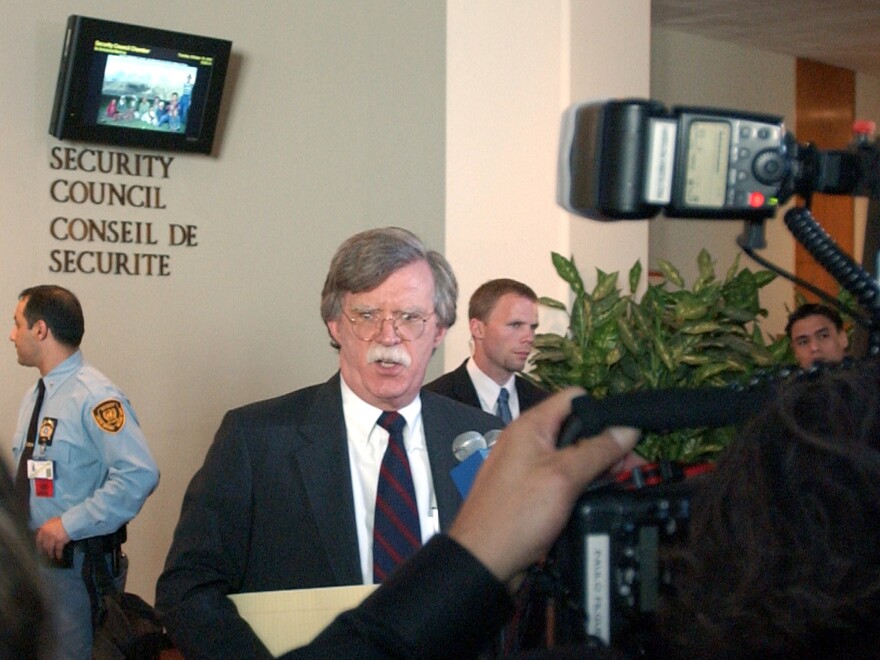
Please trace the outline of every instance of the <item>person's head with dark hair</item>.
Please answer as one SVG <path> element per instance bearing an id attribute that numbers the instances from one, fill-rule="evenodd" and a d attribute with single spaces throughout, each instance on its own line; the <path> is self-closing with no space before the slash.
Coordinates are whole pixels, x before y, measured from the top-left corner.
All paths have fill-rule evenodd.
<path id="1" fill-rule="evenodd" d="M 84 333 L 84 320 L 83 313 L 79 300 L 72 292 L 62 287 L 54 285 L 42 285 L 24 289 L 19 295 L 19 300 L 25 303 L 23 312 L 29 328 L 39 321 L 44 321 L 58 342 L 74 348 L 79 347 Z"/>
<path id="2" fill-rule="evenodd" d="M 788 336 L 798 364 L 803 368 L 809 368 L 817 361 L 837 363 L 844 359 L 849 343 L 842 318 L 838 311 L 828 306 L 817 303 L 805 303 L 790 314 L 785 330 Z"/>
<path id="3" fill-rule="evenodd" d="M 758 658 L 851 657 L 875 656 L 880 645 L 880 486 L 880 378 L 874 365 L 861 370 L 828 368 L 781 387 L 780 392 L 745 427 L 695 494 L 685 562 L 675 570 L 678 595 L 661 626 L 688 657 Z"/>
<path id="4" fill-rule="evenodd" d="M 321 296 L 321 314 L 330 334 L 332 345 L 339 349 L 340 370 L 343 380 L 361 399 L 383 410 L 396 410 L 412 402 L 419 393 L 430 357 L 456 318 L 457 282 L 450 266 L 442 255 L 426 248 L 419 238 L 407 230 L 395 227 L 362 231 L 343 242 L 332 259 Z"/>
<path id="5" fill-rule="evenodd" d="M 50 624 L 49 604 L 40 578 L 35 551 L 27 530 L 25 512 L 21 509 L 19 499 L 15 496 L 12 483 L 6 465 L 0 462 L 0 564 L 3 568 L 0 572 L 0 658 L 31 660 L 50 659 L 53 640 Z"/>
<path id="6" fill-rule="evenodd" d="M 14 314 L 14 325 L 9 339 L 15 344 L 19 363 L 24 366 L 38 367 L 44 375 L 62 361 L 78 350 L 84 333 L 84 318 L 80 303 L 75 295 L 65 288 L 54 285 L 41 285 L 24 289 L 19 296 L 19 301 Z"/>
<path id="7" fill-rule="evenodd" d="M 520 282 L 505 277 L 484 282 L 472 295 L 469 304 L 469 325 L 474 349 L 473 358 L 480 370 L 500 385 L 504 385 L 513 374 L 524 369 L 533 345 L 538 324 L 538 313 L 537 296 L 531 288 Z"/>

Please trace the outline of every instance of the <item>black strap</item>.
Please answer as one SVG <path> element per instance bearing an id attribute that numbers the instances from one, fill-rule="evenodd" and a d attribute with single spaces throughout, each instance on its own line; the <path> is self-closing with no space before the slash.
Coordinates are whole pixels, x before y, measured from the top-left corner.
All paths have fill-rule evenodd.
<path id="1" fill-rule="evenodd" d="M 45 393 L 45 385 L 42 377 L 38 382 L 37 395 L 26 436 L 26 441 L 19 460 L 15 482 L 15 488 L 16 496 L 23 506 L 25 513 L 29 515 L 30 481 L 27 466 L 28 460 L 32 458 L 36 441 L 39 416 Z"/>
<path id="2" fill-rule="evenodd" d="M 121 546 L 127 536 L 126 526 L 122 526 L 116 533 L 93 537 L 74 542 L 75 546 L 83 549 L 84 557 L 82 572 L 82 576 L 88 592 L 90 601 L 93 627 L 97 628 L 101 623 L 106 613 L 105 597 L 119 594 L 114 579 L 114 573 L 118 573 Z M 108 554 L 112 554 L 111 562 L 113 573 L 108 565 Z"/>

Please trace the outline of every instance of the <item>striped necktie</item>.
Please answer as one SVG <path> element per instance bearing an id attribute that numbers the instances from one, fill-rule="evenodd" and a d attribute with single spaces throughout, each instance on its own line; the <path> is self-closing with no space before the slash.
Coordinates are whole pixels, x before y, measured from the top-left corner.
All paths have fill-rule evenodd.
<path id="1" fill-rule="evenodd" d="M 411 472 L 403 440 L 403 429 L 407 421 L 397 412 L 383 412 L 377 424 L 389 432 L 389 441 L 381 465 L 378 483 L 374 521 L 373 564 L 374 584 L 384 581 L 396 567 L 420 548 L 422 543 L 419 518 Z"/>

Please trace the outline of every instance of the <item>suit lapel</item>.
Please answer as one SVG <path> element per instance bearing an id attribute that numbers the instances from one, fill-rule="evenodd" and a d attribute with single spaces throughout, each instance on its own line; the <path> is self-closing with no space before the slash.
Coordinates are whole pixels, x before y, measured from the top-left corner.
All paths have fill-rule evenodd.
<path id="1" fill-rule="evenodd" d="M 539 403 L 549 395 L 539 388 L 538 388 L 517 374 L 515 382 L 520 403 L 520 413 Z"/>
<path id="2" fill-rule="evenodd" d="M 422 417 L 435 494 L 437 501 L 441 531 L 447 532 L 461 504 L 462 500 L 450 476 L 451 471 L 456 464 L 452 450 L 452 439 L 450 435 L 449 420 L 444 418 L 437 407 L 433 405 L 431 399 L 440 395 L 422 390 Z"/>
<path id="3" fill-rule="evenodd" d="M 301 427 L 305 442 L 295 453 L 295 459 L 299 465 L 308 499 L 318 527 L 321 542 L 326 552 L 338 584 L 357 584 L 362 582 L 350 471 L 350 465 L 341 396 L 339 377 L 338 373 L 319 389 Z"/>
<path id="4" fill-rule="evenodd" d="M 453 385 L 455 394 L 454 398 L 466 404 L 477 408 L 481 408 L 477 392 L 474 386 L 466 367 L 467 359 L 454 372 L 454 381 Z"/>

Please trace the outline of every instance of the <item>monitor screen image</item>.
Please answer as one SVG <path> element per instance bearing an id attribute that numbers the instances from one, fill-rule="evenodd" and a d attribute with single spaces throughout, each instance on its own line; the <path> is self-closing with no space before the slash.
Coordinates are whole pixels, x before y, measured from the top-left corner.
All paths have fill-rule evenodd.
<path id="1" fill-rule="evenodd" d="M 59 138 L 156 149 L 211 153 L 231 46 L 228 41 L 71 15 L 68 24 L 49 133 Z"/>

